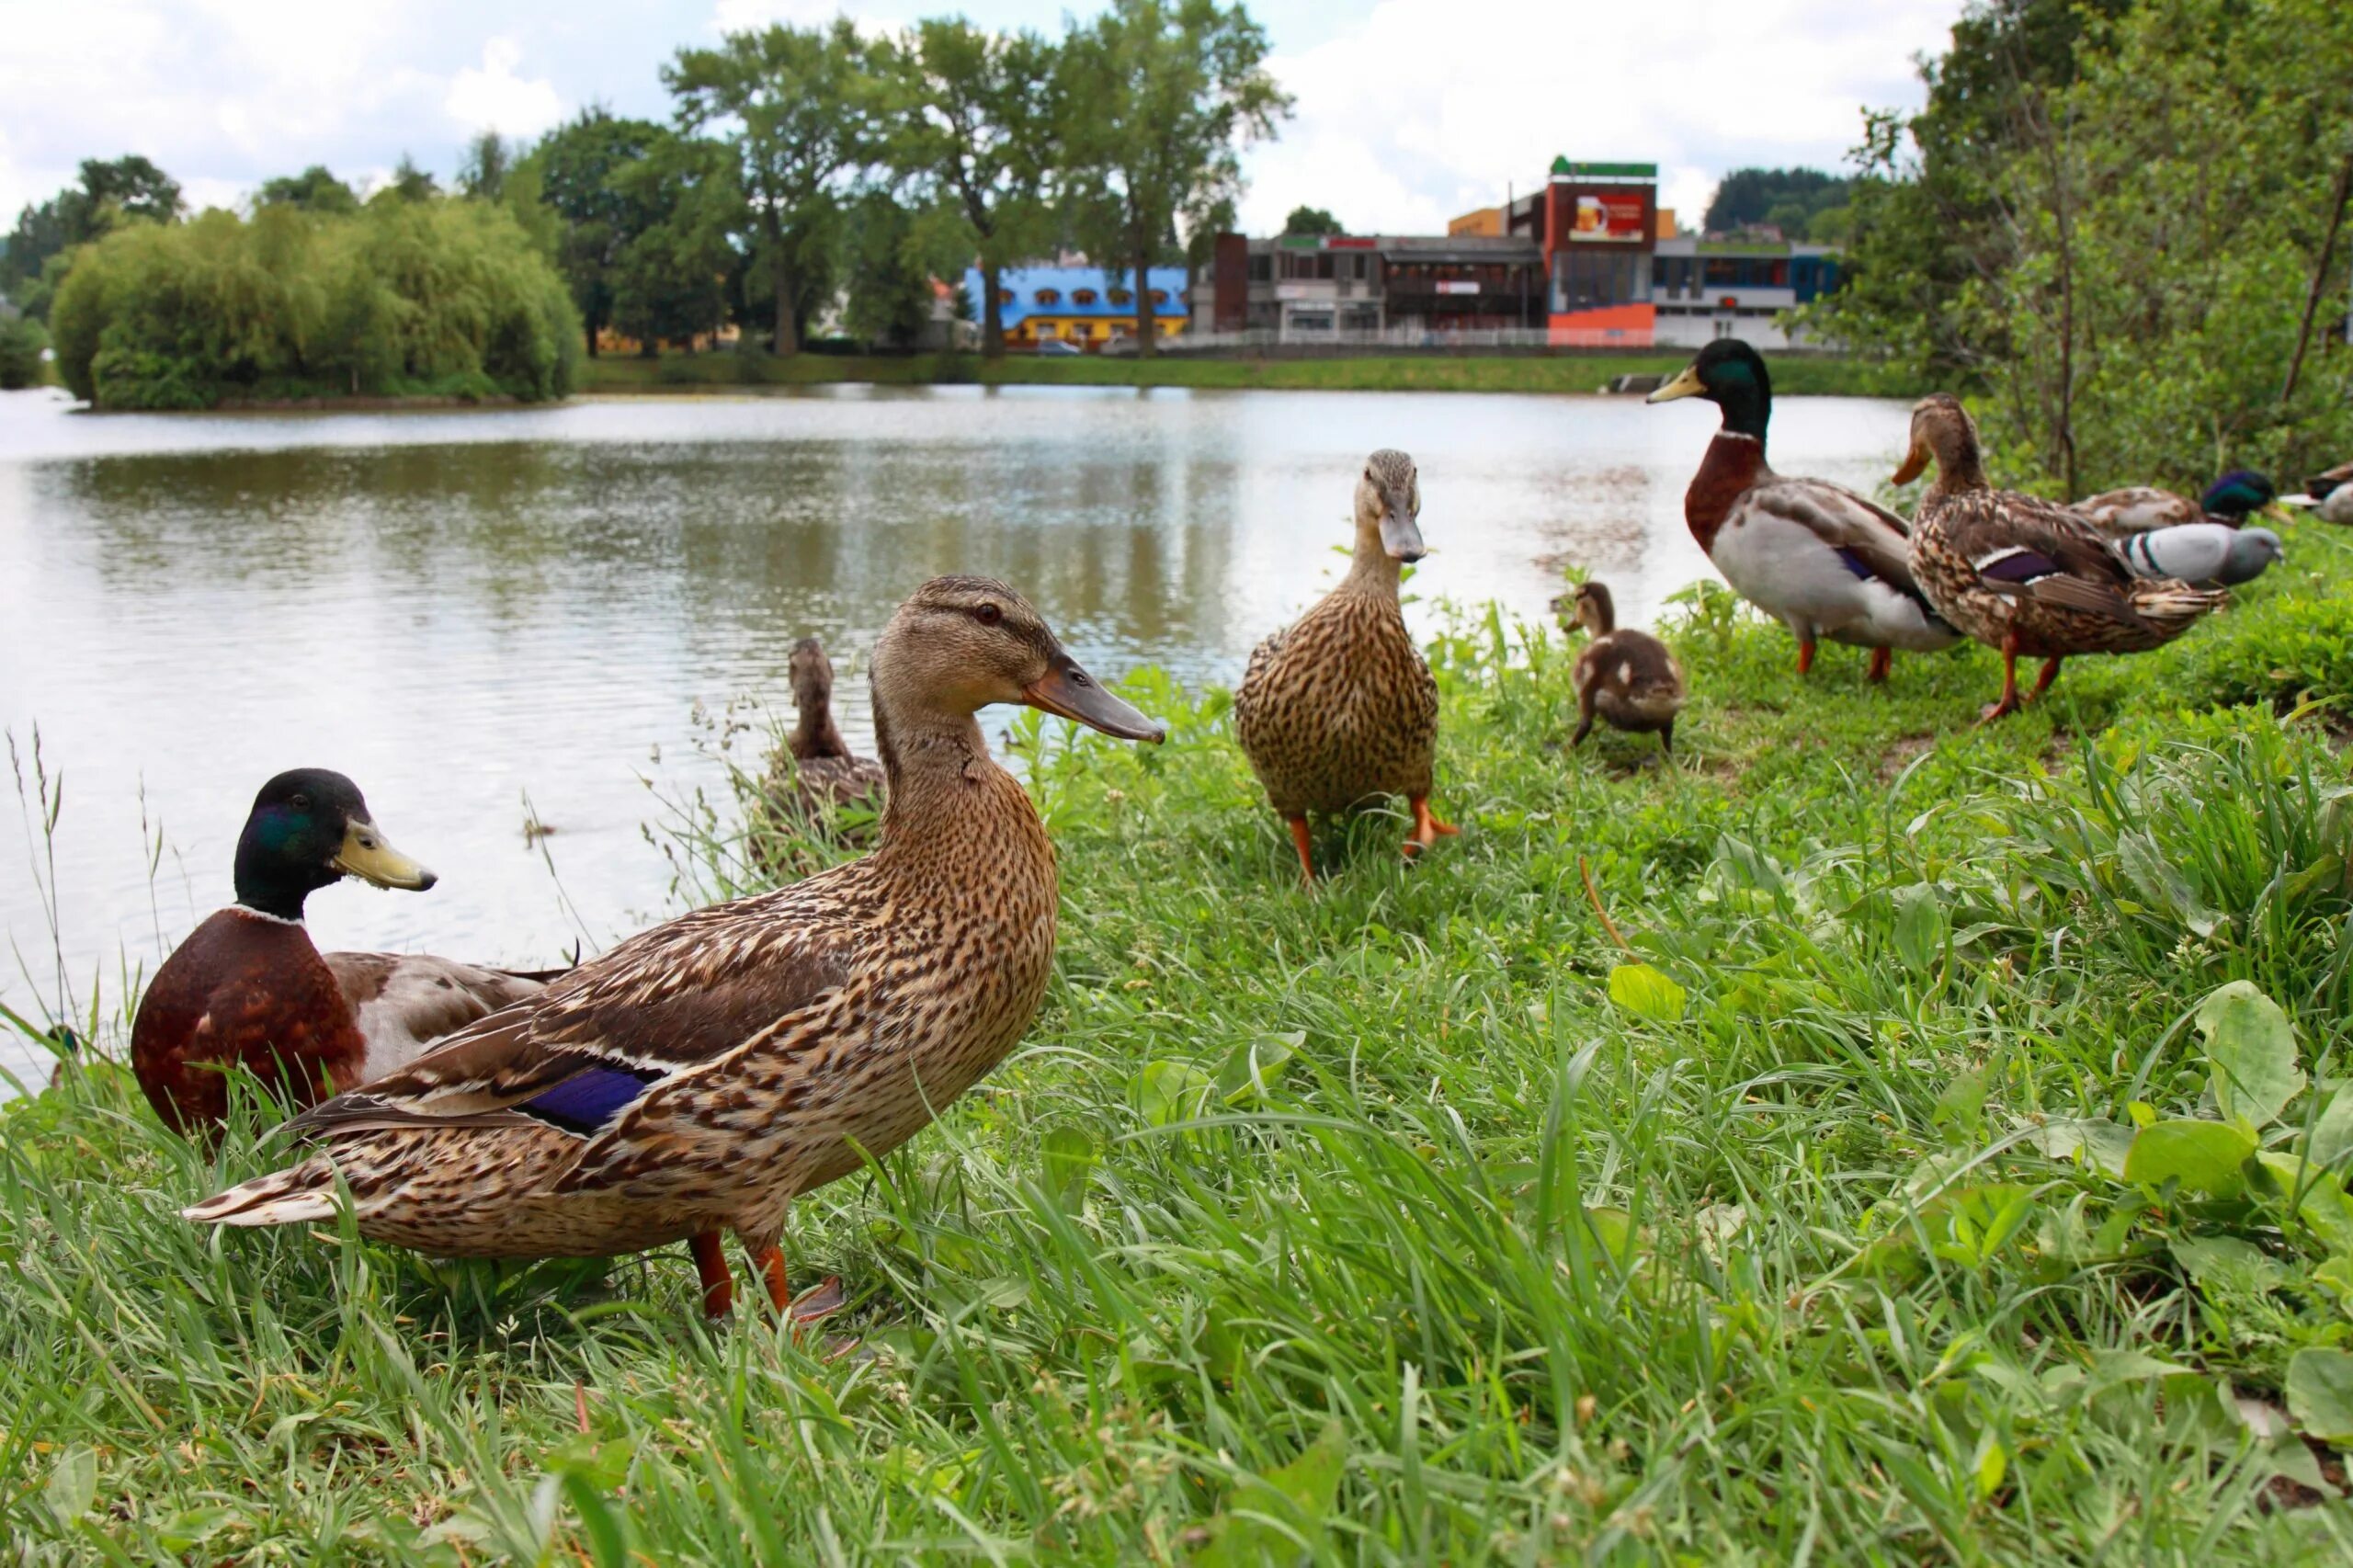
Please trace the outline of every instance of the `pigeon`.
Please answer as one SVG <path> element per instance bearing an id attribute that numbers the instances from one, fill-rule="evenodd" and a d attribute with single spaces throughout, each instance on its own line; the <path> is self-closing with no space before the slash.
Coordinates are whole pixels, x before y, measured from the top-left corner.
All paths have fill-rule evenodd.
<path id="1" fill-rule="evenodd" d="M 2273 562 L 2284 559 L 2283 545 L 2276 533 L 2261 528 L 2235 528 L 2222 523 L 2199 522 L 2146 530 L 2113 543 L 2115 550 L 2136 577 L 2174 579 L 2200 586 L 2233 586 L 2255 580 Z"/>

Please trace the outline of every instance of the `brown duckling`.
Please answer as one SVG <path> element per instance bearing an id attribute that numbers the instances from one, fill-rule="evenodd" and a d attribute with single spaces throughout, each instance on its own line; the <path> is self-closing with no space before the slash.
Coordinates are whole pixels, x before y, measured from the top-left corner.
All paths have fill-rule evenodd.
<path id="1" fill-rule="evenodd" d="M 1671 757 L 1674 724 L 1688 698 L 1688 683 L 1682 667 L 1665 643 L 1645 631 L 1616 628 L 1613 598 L 1607 585 L 1588 581 L 1553 601 L 1555 612 L 1573 617 L 1593 638 L 1573 665 L 1572 680 L 1579 699 L 1580 722 L 1571 740 L 1572 748 L 1583 744 L 1597 716 L 1611 727 L 1626 733 L 1658 733 L 1664 753 Z"/>

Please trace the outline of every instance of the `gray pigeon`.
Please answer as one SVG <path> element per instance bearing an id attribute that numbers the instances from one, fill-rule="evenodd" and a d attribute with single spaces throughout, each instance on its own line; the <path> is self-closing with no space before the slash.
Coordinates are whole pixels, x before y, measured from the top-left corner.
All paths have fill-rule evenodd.
<path id="1" fill-rule="evenodd" d="M 2272 562 L 2285 559 L 2281 541 L 2273 531 L 2260 528 L 2234 528 L 2220 523 L 2200 522 L 2152 529 L 2116 542 L 2114 547 L 2134 575 L 2145 578 L 2176 578 L 2198 586 L 2238 585 L 2258 577 Z"/>

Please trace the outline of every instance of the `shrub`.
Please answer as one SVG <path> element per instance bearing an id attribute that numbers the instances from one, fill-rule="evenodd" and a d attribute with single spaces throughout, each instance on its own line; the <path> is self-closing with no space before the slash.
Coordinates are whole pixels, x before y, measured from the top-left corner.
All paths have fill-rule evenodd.
<path id="1" fill-rule="evenodd" d="M 508 396 L 532 402 L 566 395 L 577 381 L 579 319 L 561 281 L 506 210 L 485 203 L 451 199 L 377 203 L 355 214 L 318 214 L 282 205 L 265 208 L 249 222 L 215 210 L 185 225 L 128 227 L 83 250 L 66 273 L 51 313 L 61 375 L 74 393 L 102 408 L 204 408 L 227 400 L 348 395 Z"/>
<path id="2" fill-rule="evenodd" d="M 48 338 L 40 323 L 27 316 L 0 322 L 0 391 L 20 390 L 40 384 L 43 379 L 41 355 L 48 346 Z"/>

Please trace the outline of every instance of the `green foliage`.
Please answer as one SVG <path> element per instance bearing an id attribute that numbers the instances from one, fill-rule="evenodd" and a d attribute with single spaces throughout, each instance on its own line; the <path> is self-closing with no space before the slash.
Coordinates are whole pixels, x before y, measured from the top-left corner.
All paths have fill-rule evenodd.
<path id="1" fill-rule="evenodd" d="M 609 320 L 622 332 L 648 344 L 716 332 L 726 322 L 727 284 L 737 262 L 732 234 L 744 211 L 734 159 L 724 146 L 710 142 L 657 131 L 639 157 L 612 168 L 606 178 L 629 227 L 607 233 L 620 238 L 603 280 L 609 286 Z"/>
<path id="2" fill-rule="evenodd" d="M 670 133 L 649 121 L 621 119 L 593 106 L 544 137 L 523 162 L 538 179 L 540 199 L 560 221 L 556 256 L 590 342 L 612 322 L 618 272 L 631 243 L 654 222 L 641 179 L 631 174 Z"/>
<path id="3" fill-rule="evenodd" d="M 323 165 L 313 165 L 297 176 L 274 177 L 264 182 L 256 196 L 256 206 L 290 205 L 314 212 L 335 215 L 347 215 L 358 210 L 359 201 L 352 187 Z"/>
<path id="4" fill-rule="evenodd" d="M 45 315 L 58 278 L 74 248 L 95 241 L 128 222 L 173 222 L 183 212 L 180 186 L 143 156 L 129 155 L 113 160 L 85 160 L 80 168 L 80 185 L 67 188 L 47 202 L 23 208 L 14 231 L 0 243 L 0 290 L 37 316 Z"/>
<path id="5" fill-rule="evenodd" d="M 75 394 L 103 408 L 193 409 L 241 399 L 420 393 L 537 400 L 564 395 L 574 384 L 579 351 L 577 321 L 558 280 L 505 210 L 472 201 L 381 199 L 349 216 L 315 215 L 290 203 L 261 207 L 249 222 L 217 210 L 182 226 L 128 226 L 81 252 L 59 291 L 52 321 L 61 377 Z"/>
<path id="6" fill-rule="evenodd" d="M 1070 219 L 1086 249 L 1105 264 L 1132 270 L 1139 353 L 1152 356 L 1158 336 L 1151 320 L 1146 268 L 1165 257 L 1180 233 L 1199 242 L 1230 224 L 1241 181 L 1239 148 L 1271 134 L 1291 104 L 1265 67 L 1266 33 L 1241 5 L 1222 8 L 1213 0 L 1116 0 L 1070 36 L 1063 47 L 1063 156 L 1071 185 Z"/>
<path id="7" fill-rule="evenodd" d="M 1813 168 L 1749 168 L 1732 170 L 1722 178 L 1706 210 L 1702 227 L 1709 233 L 1730 233 L 1768 222 L 1779 227 L 1789 239 L 1824 238 L 1811 232 L 1818 216 L 1845 208 L 1851 181 Z"/>
<path id="8" fill-rule="evenodd" d="M 1311 235 L 1324 236 L 1344 234 L 1346 231 L 1337 219 L 1326 210 L 1302 205 L 1293 209 L 1286 218 L 1282 233 L 1287 235 Z"/>
<path id="9" fill-rule="evenodd" d="M 1823 324 L 1853 342 L 1937 363 L 1987 392 L 1981 411 L 1994 458 L 2033 484 L 2075 495 L 2125 483 L 2158 483 L 2195 491 L 2227 466 L 2299 474 L 2353 447 L 2353 358 L 2325 328 L 2341 315 L 2344 246 L 2336 237 L 2353 176 L 2353 139 L 2342 110 L 2342 61 L 2353 48 L 2353 11 L 2323 0 L 2158 0 L 2127 9 L 2033 1 L 1972 17 L 1931 79 L 1930 108 L 1906 128 L 1876 120 L 1865 160 L 1873 176 L 1857 195 L 1851 287 L 1822 307 Z M 1906 164 L 1904 129 L 1920 157 Z"/>
<path id="10" fill-rule="evenodd" d="M 842 323 L 848 335 L 872 347 L 912 349 L 932 315 L 934 276 L 953 270 L 956 254 L 945 248 L 941 225 L 925 223 L 884 191 L 870 191 L 856 199 L 847 209 L 845 226 L 846 308 Z"/>
<path id="11" fill-rule="evenodd" d="M 718 129 L 737 157 L 737 182 L 756 222 L 759 242 L 755 262 L 774 321 L 773 350 L 789 358 L 800 346 L 798 322 L 822 294 L 822 281 L 839 230 L 840 207 L 856 176 L 877 160 L 882 135 L 881 118 L 888 101 L 884 47 L 866 40 L 845 17 L 810 29 L 775 23 L 758 31 L 730 32 L 717 48 L 684 49 L 662 72 L 686 130 Z"/>
<path id="12" fill-rule="evenodd" d="M 0 321 L 0 391 L 15 391 L 40 385 L 45 380 L 42 355 L 49 346 L 48 335 L 39 322 L 27 315 Z"/>

